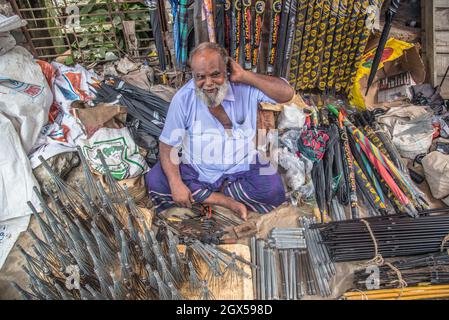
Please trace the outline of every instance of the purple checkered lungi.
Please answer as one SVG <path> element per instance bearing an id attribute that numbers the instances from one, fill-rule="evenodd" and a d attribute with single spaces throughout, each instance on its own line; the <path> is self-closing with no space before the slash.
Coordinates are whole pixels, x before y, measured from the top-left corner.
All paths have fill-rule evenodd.
<path id="1" fill-rule="evenodd" d="M 284 185 L 279 174 L 263 175 L 260 174 L 260 168 L 266 167 L 271 164 L 262 165 L 258 160 L 256 164 L 250 164 L 250 170 L 228 175 L 224 175 L 218 180 L 212 184 L 199 181 L 198 174 L 190 165 L 181 163 L 179 167 L 182 180 L 190 190 L 195 201 L 200 203 L 209 197 L 212 192 L 222 192 L 226 195 L 246 205 L 249 210 L 261 213 L 268 213 L 286 201 Z M 168 181 L 159 161 L 145 176 L 146 184 L 157 213 L 172 207 L 176 206 L 172 198 Z"/>

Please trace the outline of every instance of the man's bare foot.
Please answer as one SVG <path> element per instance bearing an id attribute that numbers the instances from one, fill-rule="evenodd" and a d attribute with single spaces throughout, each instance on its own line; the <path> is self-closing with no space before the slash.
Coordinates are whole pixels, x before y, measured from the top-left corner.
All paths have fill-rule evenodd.
<path id="1" fill-rule="evenodd" d="M 245 221 L 247 221 L 247 209 L 245 205 L 244 204 L 234 200 L 229 204 L 229 209 L 240 215 L 241 218 Z"/>

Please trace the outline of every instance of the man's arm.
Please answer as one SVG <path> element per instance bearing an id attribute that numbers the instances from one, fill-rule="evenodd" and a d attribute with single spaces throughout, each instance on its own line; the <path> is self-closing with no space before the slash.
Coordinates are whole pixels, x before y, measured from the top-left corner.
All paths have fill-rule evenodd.
<path id="1" fill-rule="evenodd" d="M 293 97 L 295 93 L 294 89 L 285 81 L 283 79 L 276 77 L 264 75 L 245 70 L 237 63 L 234 60 L 230 59 L 230 64 L 231 72 L 230 81 L 243 83 L 257 88 L 267 95 L 269 97 L 279 103 L 284 103 L 290 101 Z"/>
<path id="2" fill-rule="evenodd" d="M 177 155 L 177 150 L 173 147 L 160 141 L 159 145 L 161 166 L 167 178 L 172 194 L 173 201 L 179 205 L 183 207 L 191 208 L 192 204 L 194 201 L 193 197 L 190 191 L 187 187 L 182 180 L 179 168 L 179 159 Z"/>

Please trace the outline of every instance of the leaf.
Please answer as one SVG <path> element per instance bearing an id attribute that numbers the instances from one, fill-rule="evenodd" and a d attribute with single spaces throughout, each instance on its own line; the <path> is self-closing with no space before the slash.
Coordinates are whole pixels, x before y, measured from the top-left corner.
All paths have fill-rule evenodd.
<path id="1" fill-rule="evenodd" d="M 79 42 L 79 44 L 80 48 L 84 48 L 88 46 L 88 38 L 83 38 L 82 41 Z"/>
<path id="2" fill-rule="evenodd" d="M 100 58 L 104 59 L 105 57 L 105 53 L 106 55 L 107 48 L 103 47 L 100 47 L 99 50 L 99 54 Z"/>
<path id="3" fill-rule="evenodd" d="M 122 23 L 121 17 L 120 16 L 116 16 L 114 17 L 112 22 L 114 26 L 116 26 Z"/>
<path id="4" fill-rule="evenodd" d="M 80 15 L 87 14 L 92 10 L 96 3 L 96 0 L 90 0 L 89 3 L 80 10 Z"/>
<path id="5" fill-rule="evenodd" d="M 72 56 L 67 56 L 65 59 L 64 64 L 70 66 L 68 65 L 72 65 L 74 64 L 74 60 Z"/>
<path id="6" fill-rule="evenodd" d="M 95 21 L 89 17 L 81 17 L 80 21 L 80 25 L 88 25 L 93 23 L 91 22 Z"/>

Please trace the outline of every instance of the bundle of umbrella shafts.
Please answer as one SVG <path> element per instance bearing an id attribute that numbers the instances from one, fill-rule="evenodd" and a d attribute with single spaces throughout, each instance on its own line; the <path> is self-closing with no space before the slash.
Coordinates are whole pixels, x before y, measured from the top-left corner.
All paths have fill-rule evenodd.
<path id="1" fill-rule="evenodd" d="M 407 286 L 416 286 L 426 284 L 438 285 L 439 284 L 449 284 L 449 257 L 447 252 L 442 253 L 423 255 L 393 262 L 392 265 L 400 271 L 401 277 L 407 284 Z M 378 278 L 380 282 L 376 283 L 376 288 L 396 288 L 398 284 L 397 282 L 398 278 L 397 272 L 388 266 L 383 266 L 379 268 Z M 368 275 L 365 269 L 361 269 L 354 273 L 354 287 L 361 290 L 366 290 L 367 286 Z"/>
<path id="2" fill-rule="evenodd" d="M 352 123 L 346 115 L 343 107 L 338 109 L 329 103 L 327 109 L 314 107 L 311 99 L 312 107 L 315 111 L 310 115 L 314 120 L 309 121 L 307 132 L 314 136 L 323 135 L 324 139 L 325 151 L 320 153 L 314 152 L 312 157 L 308 154 L 301 137 L 298 143 L 299 153 L 313 161 L 312 178 L 315 189 L 315 198 L 322 217 L 322 223 L 328 216 L 335 221 L 347 220 L 347 211 L 350 212 L 350 218 L 356 219 L 360 217 L 360 207 L 366 207 L 368 216 L 382 216 L 394 213 L 405 213 L 415 217 L 419 212 L 428 208 L 428 204 L 422 192 L 415 186 L 411 180 L 406 167 L 402 162 L 397 150 L 389 138 L 378 126 L 369 112 L 351 114 Z M 314 141 L 311 145 L 318 145 Z"/>
<path id="3" fill-rule="evenodd" d="M 150 228 L 149 219 L 136 204 L 125 187 L 124 189 L 113 179 L 107 167 L 104 168 L 108 193 L 99 180 L 96 182 L 82 153 L 79 152 L 87 185 L 78 184 L 76 189 L 67 184 L 57 176 L 43 158 L 40 159 L 54 182 L 52 189 L 45 190 L 49 196 L 53 209 L 35 188 L 46 219 L 41 217 L 32 204 L 28 203 L 40 227 L 43 238 L 32 231 L 29 232 L 36 244 L 32 246 L 34 254 L 28 253 L 19 248 L 27 261 L 23 268 L 29 277 L 29 292 L 15 284 L 24 299 L 183 299 L 179 288 L 188 283 L 191 294 L 206 299 L 214 298 L 208 286 L 222 276 L 238 278 L 246 275 L 239 266 L 241 258 L 230 252 L 224 253 L 213 247 L 204 245 L 194 239 L 187 245 L 185 254 L 181 254 L 178 250 L 179 239 L 169 230 L 160 230 L 156 236 Z M 208 266 L 207 270 L 212 274 L 206 279 L 199 270 L 202 262 Z M 104 160 L 100 151 L 97 156 Z"/>
<path id="4" fill-rule="evenodd" d="M 424 285 L 422 286 L 408 287 L 404 288 L 390 289 L 386 289 L 363 291 L 360 290 L 356 291 L 347 292 L 343 295 L 343 299 L 350 300 L 410 300 L 433 299 L 445 298 L 449 297 L 449 285 Z"/>
<path id="5" fill-rule="evenodd" d="M 257 294 L 256 298 L 263 300 L 279 299 L 292 300 L 298 300 L 307 295 L 319 295 L 324 297 L 331 295 L 330 281 L 336 272 L 324 245 L 320 244 L 321 240 L 318 230 L 310 228 L 310 224 L 316 220 L 303 217 L 300 221 L 302 228 L 275 229 L 271 231 L 267 242 L 261 239 L 250 238 L 251 259 L 258 268 L 253 270 L 256 276 L 253 280 L 254 290 Z"/>
<path id="6" fill-rule="evenodd" d="M 342 262 L 360 260 L 368 260 L 375 257 L 379 254 L 384 258 L 408 256 L 432 253 L 435 253 L 447 248 L 447 244 L 443 241 L 449 232 L 449 214 L 438 215 L 421 216 L 418 218 L 412 218 L 405 215 L 394 215 L 386 217 L 380 217 L 368 218 L 364 220 L 350 220 L 339 222 L 331 222 L 327 224 L 314 225 L 313 227 L 319 229 L 323 242 L 326 246 L 333 262 Z"/>
<path id="7" fill-rule="evenodd" d="M 158 138 L 161 133 L 164 126 L 166 116 L 168 111 L 169 103 L 156 95 L 152 93 L 132 85 L 116 77 L 109 77 L 95 87 L 96 95 L 95 103 L 117 103 L 127 107 L 128 123 L 132 123 L 134 119 L 138 121 L 137 129 L 143 131 L 148 134 Z"/>

